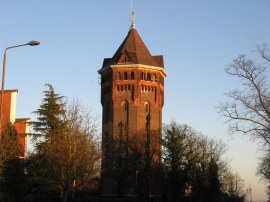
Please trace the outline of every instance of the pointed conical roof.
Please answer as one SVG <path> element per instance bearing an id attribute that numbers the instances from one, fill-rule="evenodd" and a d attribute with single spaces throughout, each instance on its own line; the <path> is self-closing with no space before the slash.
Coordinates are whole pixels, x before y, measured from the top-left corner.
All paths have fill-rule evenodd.
<path id="1" fill-rule="evenodd" d="M 134 27 L 130 27 L 132 28 L 129 30 L 128 34 L 118 49 L 112 58 L 108 58 L 104 59 L 103 66 L 104 67 L 115 64 L 129 63 L 138 64 L 148 65 L 153 66 L 164 67 L 163 60 L 163 56 L 152 56 L 143 41 L 138 33 Z M 122 58 L 127 58 L 123 61 Z"/>

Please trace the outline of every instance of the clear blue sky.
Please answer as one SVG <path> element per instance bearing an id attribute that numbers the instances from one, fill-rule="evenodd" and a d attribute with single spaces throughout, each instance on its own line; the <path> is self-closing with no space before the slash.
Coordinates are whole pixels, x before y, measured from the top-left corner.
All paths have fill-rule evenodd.
<path id="1" fill-rule="evenodd" d="M 173 0 L 169 1 L 161 0 L 134 0 L 133 4 L 136 11 L 136 28 L 150 51 L 154 55 L 163 54 L 168 75 L 165 82 L 165 104 L 163 112 L 163 122 L 168 124 L 172 118 L 180 123 L 186 123 L 208 136 L 223 140 L 230 148 L 228 155 L 234 170 L 239 173 L 244 180 L 246 186 L 252 185 L 253 193 L 253 201 L 266 199 L 265 186 L 256 175 L 257 157 L 261 154 L 256 150 L 257 145 L 242 135 L 230 137 L 227 132 L 227 126 L 215 107 L 221 102 L 226 100 L 224 93 L 239 86 L 238 82 L 224 74 L 224 67 L 240 54 L 246 54 L 256 59 L 255 48 L 257 44 L 266 43 L 270 44 L 270 0 L 225 0 L 221 1 L 213 0 Z M 25 47 L 9 50 L 7 57 L 6 89 L 19 89 L 17 101 L 17 117 L 28 117 L 35 118 L 31 112 L 37 109 L 41 102 L 45 83 L 51 83 L 57 92 L 70 98 L 77 98 L 101 119 L 100 90 L 97 71 L 102 65 L 103 58 L 112 56 L 123 40 L 127 33 L 130 26 L 130 15 L 131 5 L 130 0 L 47 0 L 43 1 L 29 0 L 0 0 L 0 54 L 2 55 L 6 47 L 38 39 L 42 45 L 35 47 Z"/>

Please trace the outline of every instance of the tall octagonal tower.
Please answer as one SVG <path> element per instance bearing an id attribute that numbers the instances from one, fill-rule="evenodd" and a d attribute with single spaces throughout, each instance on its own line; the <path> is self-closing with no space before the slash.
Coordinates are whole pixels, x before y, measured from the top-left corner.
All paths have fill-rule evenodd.
<path id="1" fill-rule="evenodd" d="M 123 141 L 127 143 L 131 137 L 143 136 L 146 141 L 146 133 L 147 125 L 149 130 L 158 132 L 159 136 L 156 141 L 160 141 L 162 126 L 162 110 L 164 103 L 164 79 L 167 74 L 164 68 L 163 55 L 152 56 L 135 28 L 135 24 L 133 23 L 126 37 L 112 58 L 105 58 L 102 67 L 98 72 L 101 78 L 101 103 L 103 111 L 102 120 L 102 193 L 111 195 L 115 193 L 114 186 L 116 180 L 112 173 L 114 162 L 116 161 L 115 156 L 116 149 L 115 148 L 116 142 L 121 137 Z M 155 144 L 158 150 L 162 150 L 159 142 Z M 161 156 L 156 156 L 154 160 L 160 161 Z M 126 154 L 128 156 L 128 148 L 125 148 Z"/>

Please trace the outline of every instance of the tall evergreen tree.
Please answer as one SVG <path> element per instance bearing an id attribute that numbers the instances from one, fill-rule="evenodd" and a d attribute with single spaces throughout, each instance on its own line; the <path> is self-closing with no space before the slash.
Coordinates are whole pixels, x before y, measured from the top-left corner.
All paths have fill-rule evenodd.
<path id="1" fill-rule="evenodd" d="M 167 167 L 168 165 L 169 171 L 168 175 L 171 186 L 171 188 L 174 201 L 179 200 L 180 197 L 184 195 L 181 191 L 182 189 L 183 191 L 184 181 L 184 170 L 186 162 L 185 159 L 187 146 L 186 143 L 186 135 L 187 137 L 186 130 L 187 129 L 185 126 L 183 127 L 175 122 L 172 122 L 164 128 L 164 135 L 163 139 L 164 153 L 163 158 L 164 156 L 164 162 Z"/>
<path id="2" fill-rule="evenodd" d="M 219 178 L 218 171 L 219 173 L 219 168 L 217 163 L 213 157 L 211 157 L 208 167 L 208 181 L 206 189 L 206 193 L 207 201 L 210 202 L 214 202 L 218 201 L 221 194 L 220 188 L 221 190 L 221 184 Z"/>
<path id="3" fill-rule="evenodd" d="M 44 85 L 49 88 L 48 89 L 48 90 L 43 91 L 44 95 L 43 101 L 41 105 L 40 104 L 40 108 L 33 112 L 35 114 L 38 116 L 36 121 L 31 122 L 31 124 L 37 136 L 38 135 L 45 136 L 51 131 L 61 128 L 64 122 L 63 117 L 65 113 L 65 107 L 64 96 L 60 96 L 59 94 L 55 93 L 53 86 L 49 84 Z"/>
<path id="4" fill-rule="evenodd" d="M 69 105 L 63 102 L 64 97 L 55 93 L 53 87 L 47 84 L 49 90 L 44 92 L 44 98 L 40 107 L 35 113 L 39 115 L 38 119 L 33 124 L 34 130 L 44 137 L 39 139 L 40 141 L 36 142 L 34 152 L 30 154 L 27 163 L 29 182 L 32 186 L 32 191 L 47 194 L 60 195 L 65 198 L 70 195 L 71 191 L 88 188 L 90 187 L 94 177 L 98 175 L 100 157 L 96 140 L 96 127 L 95 120 L 86 109 L 80 106 L 78 102 L 74 102 Z"/>

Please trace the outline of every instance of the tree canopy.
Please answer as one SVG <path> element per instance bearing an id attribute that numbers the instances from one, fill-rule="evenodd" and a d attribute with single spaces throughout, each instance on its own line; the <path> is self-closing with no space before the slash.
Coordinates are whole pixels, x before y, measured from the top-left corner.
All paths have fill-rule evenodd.
<path id="1" fill-rule="evenodd" d="M 258 166 L 258 174 L 267 181 L 270 182 L 270 159 L 269 155 L 270 147 L 270 87 L 269 76 L 270 54 L 269 44 L 257 45 L 257 52 L 259 56 L 259 61 L 255 61 L 244 55 L 238 56 L 225 70 L 227 74 L 234 77 L 240 81 L 242 85 L 238 88 L 231 91 L 226 94 L 229 99 L 227 102 L 221 104 L 219 108 L 221 113 L 225 116 L 230 124 L 230 129 L 232 133 L 239 132 L 248 136 L 252 139 L 257 141 L 260 143 L 260 147 L 264 152 L 264 156 L 260 158 L 260 162 Z"/>
<path id="2" fill-rule="evenodd" d="M 163 156 L 165 167 L 167 172 L 169 187 L 168 191 L 172 193 L 173 201 L 181 200 L 186 201 L 212 202 L 225 200 L 229 200 L 236 196 L 236 187 L 230 185 L 231 181 L 227 180 L 227 176 L 233 176 L 228 163 L 224 156 L 227 150 L 227 146 L 221 141 L 212 139 L 198 132 L 189 126 L 179 124 L 173 121 L 169 124 L 164 126 L 163 135 Z M 238 197 L 239 201 L 243 201 L 243 200 Z M 231 180 L 234 181 L 234 176 Z M 239 194 L 239 197 L 244 195 Z"/>
<path id="3" fill-rule="evenodd" d="M 234 60 L 226 69 L 227 74 L 237 78 L 242 82 L 242 88 L 231 91 L 226 94 L 230 101 L 221 104 L 220 111 L 227 119 L 230 123 L 230 128 L 232 132 L 240 132 L 260 141 L 263 145 L 270 146 L 270 93 L 268 75 L 269 75 L 270 55 L 269 45 L 261 45 L 257 47 L 257 51 L 263 62 L 258 63 L 250 59 L 245 55 L 241 55 Z"/>
<path id="4" fill-rule="evenodd" d="M 45 136 L 51 131 L 55 129 L 61 128 L 63 124 L 63 120 L 65 113 L 65 108 L 66 104 L 64 100 L 65 97 L 60 95 L 56 93 L 52 85 L 48 84 L 44 85 L 49 89 L 42 92 L 44 93 L 44 99 L 43 97 L 42 103 L 39 108 L 35 111 L 33 113 L 37 115 L 37 121 L 32 121 L 31 124 L 36 134 L 37 135 L 41 136 Z"/>
<path id="5" fill-rule="evenodd" d="M 84 108 L 76 101 L 71 102 L 69 105 L 63 102 L 63 96 L 56 94 L 52 86 L 47 83 L 48 91 L 44 91 L 44 97 L 43 102 L 35 113 L 39 115 L 36 122 L 33 122 L 34 130 L 40 133 L 44 137 L 36 141 L 34 152 L 30 154 L 27 163 L 27 167 L 30 181 L 35 192 L 50 193 L 60 195 L 64 198 L 72 191 L 83 189 L 91 186 L 94 178 L 98 176 L 99 170 L 100 157 L 96 132 L 97 132 L 96 127 L 95 118 L 91 116 L 90 112 Z"/>

